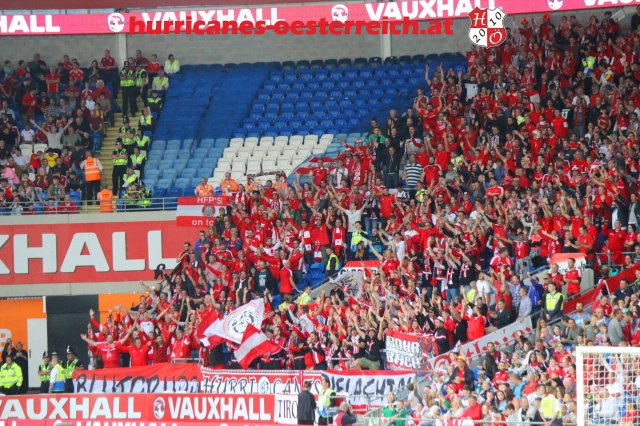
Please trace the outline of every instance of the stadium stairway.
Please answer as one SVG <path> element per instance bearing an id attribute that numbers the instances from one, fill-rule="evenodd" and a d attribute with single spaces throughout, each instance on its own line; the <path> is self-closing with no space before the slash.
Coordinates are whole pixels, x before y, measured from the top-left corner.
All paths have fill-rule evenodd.
<path id="1" fill-rule="evenodd" d="M 113 163 L 111 155 L 112 152 L 115 148 L 115 142 L 118 136 L 118 131 L 122 124 L 122 113 L 121 111 L 114 114 L 114 126 L 107 126 L 100 150 L 97 154 L 97 157 L 103 165 L 101 183 L 107 183 L 110 189 L 113 190 L 112 185 L 112 179 Z M 100 210 L 98 205 L 87 205 L 87 213 L 99 213 Z M 144 106 L 140 98 L 137 99 L 138 112 L 142 111 Z M 120 105 L 122 105 L 121 91 L 118 91 L 116 98 L 116 102 Z M 137 123 L 136 119 L 140 116 L 140 112 L 135 118 L 132 118 L 132 125 L 135 127 Z M 114 194 L 114 199 L 117 199 L 117 194 Z"/>

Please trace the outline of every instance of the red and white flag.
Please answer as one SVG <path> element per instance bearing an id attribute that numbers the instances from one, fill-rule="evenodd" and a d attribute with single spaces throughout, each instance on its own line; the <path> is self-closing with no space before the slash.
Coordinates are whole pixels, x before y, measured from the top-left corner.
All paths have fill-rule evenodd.
<path id="1" fill-rule="evenodd" d="M 198 337 L 205 347 L 214 347 L 223 342 L 227 341 L 239 344 L 241 343 L 247 326 L 251 325 L 257 328 L 261 327 L 264 317 L 264 301 L 262 298 L 253 300 L 247 304 L 239 307 L 223 318 L 217 318 L 212 313 L 204 317 L 198 329 Z"/>
<path id="2" fill-rule="evenodd" d="M 245 330 L 240 347 L 235 350 L 234 354 L 236 359 L 243 368 L 247 369 L 253 360 L 268 353 L 275 353 L 282 349 L 282 348 L 270 340 L 268 338 L 260 329 L 250 324 L 248 324 Z"/>
<path id="3" fill-rule="evenodd" d="M 176 213 L 176 225 L 181 226 L 206 227 L 211 226 L 217 217 L 226 213 L 226 208 L 229 202 L 229 197 L 223 196 L 199 197 L 178 197 L 178 203 Z"/>

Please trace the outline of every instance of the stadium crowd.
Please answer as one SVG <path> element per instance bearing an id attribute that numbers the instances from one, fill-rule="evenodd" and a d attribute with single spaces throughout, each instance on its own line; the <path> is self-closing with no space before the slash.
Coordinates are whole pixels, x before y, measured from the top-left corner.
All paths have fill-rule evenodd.
<path id="1" fill-rule="evenodd" d="M 0 73 L 0 166 L 2 170 L 0 181 L 0 214 L 18 215 L 40 213 L 78 213 L 78 207 L 83 200 L 91 204 L 102 201 L 102 212 L 112 211 L 112 198 L 120 195 L 120 189 L 125 189 L 124 197 L 127 204 L 146 207 L 150 196 L 145 189 L 139 174 L 143 171 L 150 137 L 163 105 L 164 94 L 168 87 L 168 76 L 180 72 L 179 62 L 171 55 L 162 67 L 155 54 L 148 60 L 139 50 L 119 68 L 109 50 L 105 50 L 102 59 L 92 61 L 89 67 L 83 69 L 77 59 L 65 55 L 60 63 L 48 65 L 36 52 L 30 61 L 20 60 L 17 66 L 7 59 Z M 110 190 L 107 182 L 101 183 L 102 165 L 95 155 L 99 152 L 108 127 L 115 125 L 114 116 L 121 109 L 115 99 L 120 89 L 122 93 L 123 124 L 118 130 L 118 140 L 123 143 L 112 152 L 114 172 Z M 138 98 L 145 107 L 138 112 Z M 135 171 L 135 177 L 127 180 Z"/>
<path id="2" fill-rule="evenodd" d="M 85 338 L 97 368 L 165 362 L 175 358 L 202 358 L 211 367 L 239 368 L 231 355 L 236 347 L 227 342 L 205 350 L 196 332 L 203 317 L 214 310 L 221 317 L 251 300 L 264 297 L 266 314 L 262 330 L 282 349 L 255 361 L 253 367 L 267 369 L 379 369 L 385 366 L 385 333 L 387 329 L 419 334 L 433 342 L 433 354 L 451 353 L 451 365 L 424 388 L 412 387 L 408 399 L 398 402 L 392 394 L 382 413 L 397 425 L 444 425 L 452 419 L 488 420 L 498 424 L 539 421 L 552 426 L 576 422 L 576 373 L 572 349 L 577 345 L 638 345 L 638 281 L 624 283 L 612 295 L 601 297 L 591 309 L 578 304 L 576 313 L 563 312 L 564 300 L 580 294 L 580 273 L 571 260 L 565 273 L 549 262 L 556 253 L 581 253 L 601 277 L 600 252 L 619 269 L 632 268 L 639 260 L 638 205 L 640 74 L 637 33 L 624 31 L 608 12 L 583 23 L 570 16 L 553 23 L 547 14 L 540 23 L 524 18 L 500 48 L 469 51 L 467 72 L 426 68 L 426 85 L 403 114 L 392 110 L 382 125 L 372 119 L 370 135 L 336 157 L 298 174 L 291 186 L 282 178 L 262 185 L 250 179 L 246 186 L 227 178 L 221 185 L 231 199 L 227 214 L 220 217 L 193 242 L 186 242 L 174 270 L 157 269 L 157 281 L 135 307 L 116 306 L 100 324 L 91 311 Z M 340 286 L 315 298 L 304 274 L 319 263 L 329 276 L 350 260 L 379 261 L 364 278 L 363 290 L 357 298 Z M 536 328 L 534 336 L 521 335 L 512 348 L 501 350 L 490 347 L 479 368 L 455 351 L 456 347 L 532 314 Z M 605 423 L 636 424 L 640 420 L 635 402 L 624 403 L 618 388 L 611 388 L 588 404 L 590 412 Z M 529 280 L 529 272 L 546 265 L 549 271 Z M 198 189 L 203 195 L 214 193 L 206 181 Z"/>

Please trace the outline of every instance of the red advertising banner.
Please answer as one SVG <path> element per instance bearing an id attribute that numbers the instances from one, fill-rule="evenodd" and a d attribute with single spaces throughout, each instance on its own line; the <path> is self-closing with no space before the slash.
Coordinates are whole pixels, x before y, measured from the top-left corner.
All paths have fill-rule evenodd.
<path id="1" fill-rule="evenodd" d="M 199 5 L 203 5 L 209 7 L 233 6 L 234 0 L 93 0 L 91 3 L 91 8 L 96 9 L 148 8 L 165 7 L 191 7 Z M 40 9 L 87 9 L 87 4 L 85 0 L 30 0 L 28 5 L 29 9 L 35 10 Z M 3 0 L 2 6 L 4 10 L 23 10 L 25 6 L 24 0 Z M 316 0 L 278 0 L 278 3 L 301 3 L 312 2 Z M 251 0 L 251 4 L 266 4 L 273 3 L 273 0 Z"/>
<path id="2" fill-rule="evenodd" d="M 193 425 L 193 422 L 205 422 L 209 424 L 252 425 L 273 423 L 274 419 L 275 395 L 222 395 L 166 394 L 138 394 L 120 395 L 116 394 L 86 395 L 67 394 L 58 396 L 41 395 L 6 397 L 0 397 L 0 421 L 21 424 L 51 424 L 62 421 L 109 421 L 118 420 L 130 422 L 134 421 L 138 424 L 153 422 L 165 422 L 172 425 L 183 424 Z"/>
<path id="3" fill-rule="evenodd" d="M 173 220 L 133 222 L 97 222 L 102 216 L 86 215 L 87 221 L 95 222 L 77 223 L 15 225 L 0 225 L 0 284 L 82 283 L 93 282 L 125 282 L 147 280 L 153 277 L 151 272 L 163 262 L 168 269 L 172 269 L 185 241 L 190 241 L 195 238 L 192 230 L 178 227 Z"/>
<path id="4" fill-rule="evenodd" d="M 505 0 L 498 3 L 494 0 L 434 0 L 430 1 L 410 0 L 401 2 L 389 2 L 307 5 L 309 6 L 292 6 L 188 10 L 172 10 L 148 12 L 122 12 L 89 14 L 0 15 L 0 34 L 6 35 L 77 34 L 112 34 L 129 32 L 131 19 L 141 21 L 158 23 L 198 21 L 210 22 L 217 21 L 255 22 L 262 21 L 267 26 L 283 21 L 290 24 L 295 21 L 313 22 L 326 21 L 394 21 L 406 19 L 419 20 L 450 18 L 466 18 L 475 7 L 492 9 L 499 5 L 508 15 L 539 13 L 585 9 L 610 8 L 626 6 L 633 2 L 629 0 L 622 1 L 614 0 L 535 0 L 527 2 L 516 0 Z"/>

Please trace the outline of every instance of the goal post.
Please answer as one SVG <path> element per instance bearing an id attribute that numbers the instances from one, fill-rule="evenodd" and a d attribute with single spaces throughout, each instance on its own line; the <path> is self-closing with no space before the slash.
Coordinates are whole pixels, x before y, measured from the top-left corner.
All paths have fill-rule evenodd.
<path id="1" fill-rule="evenodd" d="M 576 350 L 576 390 L 577 426 L 640 425 L 640 347 L 578 346 Z"/>

